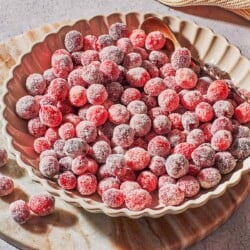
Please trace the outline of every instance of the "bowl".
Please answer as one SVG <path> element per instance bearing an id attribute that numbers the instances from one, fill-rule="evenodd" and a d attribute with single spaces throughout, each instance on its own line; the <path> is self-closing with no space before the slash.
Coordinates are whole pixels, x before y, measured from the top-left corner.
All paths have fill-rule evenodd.
<path id="1" fill-rule="evenodd" d="M 66 191 L 60 188 L 54 180 L 43 177 L 38 170 L 39 156 L 33 151 L 33 144 L 34 138 L 27 133 L 27 122 L 19 118 L 15 112 L 15 104 L 19 98 L 27 94 L 25 87 L 25 81 L 28 75 L 36 72 L 41 73 L 46 69 L 50 67 L 50 57 L 53 51 L 60 48 L 64 48 L 63 40 L 66 33 L 73 29 L 80 31 L 85 35 L 90 34 L 98 35 L 107 33 L 108 28 L 112 23 L 119 22 L 127 23 L 130 30 L 138 28 L 145 18 L 152 16 L 156 16 L 160 18 L 169 25 L 176 35 L 181 45 L 190 49 L 193 57 L 199 60 L 203 63 L 213 64 L 219 67 L 223 71 L 227 72 L 233 82 L 238 86 L 250 90 L 250 63 L 248 59 L 241 55 L 239 49 L 232 45 L 223 37 L 214 33 L 211 29 L 205 27 L 199 26 L 192 22 L 183 20 L 173 16 L 163 16 L 151 13 L 144 14 L 140 13 L 114 13 L 107 16 L 96 16 L 89 20 L 80 20 L 71 25 L 67 25 L 62 27 L 54 33 L 47 34 L 40 42 L 33 45 L 28 52 L 21 57 L 19 61 L 11 70 L 9 79 L 5 82 L 1 99 L 1 116 L 3 123 L 3 133 L 7 138 L 9 151 L 15 154 L 17 163 L 22 167 L 26 169 L 32 180 L 40 183 L 49 192 L 60 197 L 67 202 L 81 207 L 90 212 L 97 213 L 103 213 L 111 217 L 124 216 L 132 218 L 137 218 L 145 216 L 152 217 L 158 217 L 168 214 L 175 214 L 180 213 L 190 208 L 203 206 L 210 199 L 219 197 L 225 192 L 227 188 L 237 184 L 240 180 L 242 175 L 250 170 L 250 158 L 245 159 L 242 163 L 238 164 L 236 169 L 230 174 L 223 176 L 221 183 L 213 189 L 201 192 L 195 197 L 186 201 L 182 204 L 178 206 L 163 206 L 158 204 L 153 193 L 153 203 L 151 207 L 140 211 L 131 211 L 126 208 L 113 209 L 108 207 L 103 203 L 98 195 L 93 195 L 89 197 L 84 197 L 73 191 Z"/>

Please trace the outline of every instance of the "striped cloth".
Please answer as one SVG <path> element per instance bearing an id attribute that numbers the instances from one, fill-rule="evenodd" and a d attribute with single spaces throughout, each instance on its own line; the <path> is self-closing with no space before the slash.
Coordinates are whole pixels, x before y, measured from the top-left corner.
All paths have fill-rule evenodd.
<path id="1" fill-rule="evenodd" d="M 250 21 L 250 0 L 157 0 L 160 1 L 160 2 L 170 6 L 177 7 L 187 6 L 204 5 L 217 6 L 222 7 L 231 11 L 241 16 Z"/>

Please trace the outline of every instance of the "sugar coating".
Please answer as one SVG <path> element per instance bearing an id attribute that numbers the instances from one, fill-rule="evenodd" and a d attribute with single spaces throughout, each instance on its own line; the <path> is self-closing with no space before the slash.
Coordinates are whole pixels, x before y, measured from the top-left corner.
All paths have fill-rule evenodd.
<path id="1" fill-rule="evenodd" d="M 185 130 L 190 131 L 193 129 L 198 128 L 199 126 L 199 121 L 197 116 L 194 112 L 188 111 L 186 111 L 182 116 L 182 124 Z"/>
<path id="2" fill-rule="evenodd" d="M 250 139 L 248 138 L 239 138 L 234 140 L 230 148 L 230 151 L 235 158 L 241 160 L 242 160 L 250 155 Z"/>
<path id="3" fill-rule="evenodd" d="M 196 147 L 205 142 L 205 136 L 202 130 L 200 129 L 195 129 L 191 131 L 188 134 L 186 139 L 187 143 L 194 145 Z"/>
<path id="4" fill-rule="evenodd" d="M 72 30 L 72 31 L 67 32 L 65 36 L 64 43 L 66 49 L 70 52 L 78 51 L 82 49 L 83 45 L 83 36 L 80 32 L 76 30 Z"/>
<path id="5" fill-rule="evenodd" d="M 120 70 L 117 64 L 111 60 L 105 60 L 101 62 L 100 67 L 100 71 L 102 72 L 105 79 L 105 80 L 110 81 L 115 81 L 119 78 L 120 72 Z"/>
<path id="6" fill-rule="evenodd" d="M 80 117 L 73 113 L 67 113 L 69 114 L 65 114 L 63 117 L 63 122 L 69 122 L 73 124 L 75 126 L 81 121 Z"/>
<path id="7" fill-rule="evenodd" d="M 130 35 L 129 37 L 133 46 L 136 47 L 144 47 L 146 38 L 146 34 L 144 30 L 140 29 L 134 29 Z"/>
<path id="8" fill-rule="evenodd" d="M 97 191 L 100 196 L 102 196 L 103 193 L 107 190 L 113 188 L 119 189 L 120 185 L 120 183 L 118 179 L 114 177 L 107 177 L 105 178 L 100 181 L 99 182 L 97 187 Z"/>
<path id="9" fill-rule="evenodd" d="M 214 187 L 218 185 L 221 179 L 221 175 L 218 169 L 210 167 L 209 168 L 205 168 L 201 170 L 197 176 L 198 181 L 200 182 L 200 186 L 205 189 L 209 189 Z"/>
<path id="10" fill-rule="evenodd" d="M 149 192 L 143 189 L 137 189 L 130 191 L 125 197 L 125 204 L 128 209 L 134 211 L 140 211 L 146 208 L 150 207 L 150 206 L 152 202 L 152 197 Z"/>
<path id="11" fill-rule="evenodd" d="M 47 128 L 46 127 L 44 124 L 42 124 L 39 118 L 40 117 L 35 117 L 37 118 L 34 118 L 28 121 L 28 132 L 35 137 L 39 137 L 44 136 L 45 133 Z"/>
<path id="12" fill-rule="evenodd" d="M 53 72 L 53 69 L 51 68 L 48 69 L 43 72 L 43 78 L 46 82 L 46 85 L 48 85 L 51 81 L 55 79 L 56 77 Z"/>
<path id="13" fill-rule="evenodd" d="M 41 95 L 43 94 L 45 90 L 47 85 L 45 80 L 42 75 L 37 73 L 32 73 L 34 74 L 31 74 L 27 77 L 25 85 L 28 93 L 33 96 L 37 95 Z"/>
<path id="14" fill-rule="evenodd" d="M 176 184 L 176 180 L 168 175 L 166 174 L 162 174 L 164 175 L 159 176 L 158 181 L 158 189 L 159 189 L 164 186 L 164 185 L 169 183 L 172 184 Z"/>
<path id="15" fill-rule="evenodd" d="M 199 182 L 195 177 L 188 175 L 183 177 L 182 177 L 178 180 L 177 184 L 179 188 L 179 189 L 183 191 L 185 195 L 185 197 L 192 197 L 196 195 L 200 190 L 200 186 Z"/>
<path id="16" fill-rule="evenodd" d="M 222 116 L 220 116 L 220 117 L 214 120 L 212 124 L 211 131 L 212 134 L 215 134 L 217 131 L 222 130 L 227 130 L 231 132 L 233 131 L 233 128 L 231 120 L 229 118 Z"/>
<path id="17" fill-rule="evenodd" d="M 120 124 L 114 128 L 113 134 L 113 138 L 112 139 L 115 145 L 123 147 L 126 147 L 124 148 L 131 146 L 134 141 L 135 131 L 133 128 L 126 124 Z"/>
<path id="18" fill-rule="evenodd" d="M 160 69 L 159 71 L 160 77 L 164 79 L 165 78 L 169 76 L 175 76 L 176 72 L 176 71 L 173 67 L 171 63 L 165 63 Z"/>
<path id="19" fill-rule="evenodd" d="M 201 102 L 197 104 L 195 108 L 195 113 L 200 122 L 210 122 L 214 117 L 214 110 L 213 108 L 209 103 L 205 102 Z"/>
<path id="20" fill-rule="evenodd" d="M 136 67 L 140 67 L 142 63 L 142 58 L 140 54 L 135 52 L 130 52 L 132 53 L 129 53 L 124 56 L 123 65 L 126 69 L 131 69 Z"/>
<path id="21" fill-rule="evenodd" d="M 66 79 L 73 68 L 73 63 L 70 55 L 66 50 L 62 49 L 57 49 L 52 55 L 51 59 L 51 63 L 54 75 L 57 77 L 58 77 Z"/>
<path id="22" fill-rule="evenodd" d="M 134 131 L 136 136 L 140 137 L 144 136 L 150 131 L 151 127 L 151 119 L 145 114 L 135 114 L 130 120 L 130 126 Z"/>
<path id="23" fill-rule="evenodd" d="M 153 31 L 148 34 L 145 41 L 145 48 L 148 50 L 159 50 L 163 48 L 165 44 L 166 39 L 165 38 L 163 34 L 159 31 Z"/>
<path id="24" fill-rule="evenodd" d="M 213 109 L 216 117 L 220 117 L 223 116 L 229 118 L 231 118 L 233 116 L 234 112 L 234 108 L 233 106 L 229 101 L 225 100 L 221 100 L 216 102 L 215 102 L 213 106 Z"/>
<path id="25" fill-rule="evenodd" d="M 168 117 L 172 124 L 172 129 L 176 129 L 183 130 L 182 121 L 182 115 L 178 113 L 170 113 L 168 116 Z"/>
<path id="26" fill-rule="evenodd" d="M 87 98 L 88 102 L 95 105 L 99 105 L 103 103 L 108 97 L 108 94 L 106 88 L 101 84 L 91 84 L 87 90 Z"/>
<path id="27" fill-rule="evenodd" d="M 149 53 L 149 61 L 155 65 L 159 68 L 163 66 L 165 64 L 169 62 L 169 59 L 167 55 L 162 51 L 154 50 Z"/>
<path id="28" fill-rule="evenodd" d="M 9 177 L 1 175 L 0 176 L 0 197 L 2 196 L 6 196 L 12 193 L 14 189 L 14 184 L 13 180 Z"/>
<path id="29" fill-rule="evenodd" d="M 91 50 L 95 49 L 95 44 L 97 40 L 97 37 L 94 35 L 89 34 L 89 35 L 84 36 L 83 41 L 83 50 Z"/>
<path id="30" fill-rule="evenodd" d="M 87 92 L 85 88 L 85 87 L 78 85 L 72 87 L 69 92 L 69 100 L 70 104 L 76 107 L 80 107 L 84 106 L 87 102 Z"/>
<path id="31" fill-rule="evenodd" d="M 118 82 L 112 82 L 110 83 L 109 83 L 105 86 L 108 94 L 108 99 L 115 102 L 119 101 L 124 91 L 124 89 L 123 85 Z"/>
<path id="32" fill-rule="evenodd" d="M 102 199 L 105 204 L 112 208 L 117 208 L 122 206 L 124 202 L 124 195 L 122 191 L 118 189 L 114 188 L 112 188 L 103 192 Z"/>
<path id="33" fill-rule="evenodd" d="M 250 136 L 250 130 L 247 126 L 239 125 L 233 125 L 233 138 L 249 138 Z"/>
<path id="34" fill-rule="evenodd" d="M 142 66 L 149 74 L 151 78 L 160 76 L 159 75 L 159 70 L 156 65 L 155 65 L 151 62 L 147 60 L 143 60 L 142 63 L 141 67 Z"/>
<path id="35" fill-rule="evenodd" d="M 141 94 L 139 90 L 135 88 L 128 88 L 124 90 L 121 96 L 120 100 L 122 104 L 127 105 L 131 102 L 136 100 L 140 100 L 141 96 Z"/>
<path id="36" fill-rule="evenodd" d="M 157 136 L 155 137 L 149 141 L 147 149 L 150 155 L 156 156 L 154 155 L 165 157 L 169 154 L 170 150 L 170 144 L 167 138 L 163 136 Z"/>
<path id="37" fill-rule="evenodd" d="M 80 66 L 81 64 L 81 56 L 83 52 L 84 51 L 74 51 L 76 52 L 72 52 L 71 55 L 71 56 L 74 66 Z"/>
<path id="38" fill-rule="evenodd" d="M 136 67 L 128 70 L 126 74 L 126 79 L 131 86 L 134 87 L 143 87 L 148 80 L 150 79 L 150 75 L 149 74 L 144 68 L 140 67 Z"/>
<path id="39" fill-rule="evenodd" d="M 133 45 L 130 39 L 126 37 L 122 37 L 124 38 L 119 38 L 121 39 L 117 40 L 116 45 L 119 49 L 123 51 L 124 54 L 127 54 L 133 51 Z"/>
<path id="40" fill-rule="evenodd" d="M 127 123 L 130 117 L 130 113 L 128 109 L 124 105 L 120 104 L 114 104 L 108 109 L 109 119 L 112 123 L 117 124 L 117 125 Z"/>
<path id="41" fill-rule="evenodd" d="M 226 151 L 227 152 L 219 152 L 215 154 L 215 160 L 214 167 L 219 169 L 217 170 L 219 170 L 221 174 L 227 174 L 233 171 L 233 170 L 236 166 L 237 163 L 235 158 L 233 157 L 231 153 Z"/>
<path id="42" fill-rule="evenodd" d="M 106 109 L 101 105 L 93 105 L 95 106 L 91 106 L 87 111 L 86 117 L 88 121 L 93 122 L 95 126 L 99 126 L 103 125 L 106 121 L 108 117 L 108 113 Z"/>
<path id="43" fill-rule="evenodd" d="M 80 138 L 73 138 L 66 141 L 63 149 L 66 155 L 71 157 L 74 158 L 80 155 L 85 155 L 87 153 L 88 149 L 88 145 L 85 141 Z"/>
<path id="44" fill-rule="evenodd" d="M 170 119 L 165 115 L 159 115 L 155 117 L 153 121 L 153 129 L 155 133 L 160 135 L 167 134 L 171 131 L 171 127 L 172 125 Z"/>
<path id="45" fill-rule="evenodd" d="M 214 165 L 215 152 L 211 146 L 210 144 L 203 144 L 201 145 L 195 149 L 194 150 L 191 155 L 193 162 L 197 165 L 203 168 L 208 167 L 210 167 Z"/>
<path id="46" fill-rule="evenodd" d="M 39 163 L 39 169 L 42 175 L 48 178 L 52 178 L 53 177 L 57 174 L 58 174 L 59 170 L 59 163 L 57 159 L 55 157 L 51 156 L 46 156 L 42 158 Z"/>
<path id="47" fill-rule="evenodd" d="M 250 104 L 246 102 L 241 103 L 237 108 L 236 106 L 235 113 L 235 118 L 241 123 L 246 123 L 250 121 Z"/>
<path id="48" fill-rule="evenodd" d="M 144 92 L 149 95 L 152 96 L 158 96 L 162 91 L 166 89 L 166 86 L 163 80 L 159 77 L 154 77 L 147 81 L 145 85 L 144 86 Z"/>
<path id="49" fill-rule="evenodd" d="M 164 184 L 159 190 L 158 196 L 160 204 L 164 205 L 165 206 L 175 206 L 179 205 L 183 202 L 185 197 L 185 193 L 181 190 L 179 189 L 178 185 L 169 183 Z"/>
<path id="50" fill-rule="evenodd" d="M 41 97 L 39 101 L 40 106 L 46 105 L 50 105 L 55 106 L 57 105 L 57 101 L 55 97 L 51 95 L 47 94 L 46 94 L 42 96 Z M 37 98 L 37 96 L 34 97 Z"/>
<path id="51" fill-rule="evenodd" d="M 168 157 L 165 163 L 166 170 L 168 175 L 174 178 L 179 178 L 187 174 L 188 173 L 189 163 L 187 159 L 181 154 L 175 153 L 169 156 Z"/>
<path id="52" fill-rule="evenodd" d="M 80 194 L 85 196 L 86 195 L 90 195 L 96 192 L 97 186 L 97 181 L 96 176 L 90 173 L 85 173 L 77 178 L 77 189 Z"/>
<path id="53" fill-rule="evenodd" d="M 165 158 L 160 156 L 156 156 L 158 155 L 152 157 L 149 165 L 149 169 L 151 172 L 157 176 L 160 176 L 166 173 L 165 162 Z"/>
<path id="54" fill-rule="evenodd" d="M 227 84 L 224 80 L 214 80 L 209 86 L 207 92 L 207 97 L 210 102 L 215 102 L 219 100 L 225 100 L 228 96 L 229 90 Z"/>
<path id="55" fill-rule="evenodd" d="M 61 138 L 65 140 L 75 137 L 76 132 L 75 129 L 74 125 L 72 123 L 68 122 L 61 124 L 58 130 L 58 133 Z"/>
<path id="56" fill-rule="evenodd" d="M 51 148 L 51 144 L 50 143 L 47 139 L 48 138 L 42 137 L 38 137 L 40 138 L 36 138 L 34 141 L 33 146 L 36 153 L 40 154 L 42 152 Z"/>
<path id="57" fill-rule="evenodd" d="M 128 111 L 132 114 L 130 115 L 141 114 L 147 114 L 147 107 L 145 103 L 143 101 L 139 100 L 133 100 L 135 101 L 131 101 L 127 106 Z"/>
<path id="58" fill-rule="evenodd" d="M 126 165 L 133 170 L 142 170 L 146 168 L 149 165 L 150 161 L 150 157 L 149 153 L 145 150 L 139 147 L 135 147 L 126 151 L 125 156 L 124 154 Z"/>
<path id="59" fill-rule="evenodd" d="M 176 72 L 176 81 L 178 85 L 184 89 L 191 89 L 195 87 L 198 79 L 196 74 L 192 69 L 188 68 L 178 68 Z"/>
<path id="60" fill-rule="evenodd" d="M 118 177 L 123 176 L 126 172 L 126 167 L 127 169 L 125 158 L 123 155 L 117 154 L 111 154 L 107 157 L 106 162 L 106 167 L 108 172 L 112 175 Z"/>
<path id="61" fill-rule="evenodd" d="M 191 155 L 193 151 L 196 147 L 196 146 L 187 142 L 183 142 L 178 144 L 173 148 L 173 152 L 176 153 L 181 154 L 186 157 L 185 158 L 189 160 L 191 159 Z"/>
<path id="62" fill-rule="evenodd" d="M 102 50 L 105 47 L 109 46 L 114 45 L 115 41 L 114 40 L 111 36 L 107 34 L 103 34 L 103 35 L 98 36 L 97 40 L 95 42 L 95 49 L 98 51 Z"/>
<path id="63" fill-rule="evenodd" d="M 123 51 L 116 46 L 111 45 L 104 48 L 99 52 L 99 56 L 101 61 L 110 60 L 117 64 L 121 64 L 123 60 L 124 56 L 124 55 Z"/>
<path id="64" fill-rule="evenodd" d="M 65 171 L 58 176 L 58 180 L 57 181 L 59 186 L 66 190 L 71 190 L 75 188 L 76 186 L 77 180 L 74 174 L 70 171 Z"/>
<path id="65" fill-rule="evenodd" d="M 115 40 L 117 40 L 123 37 L 128 37 L 128 28 L 126 24 L 118 22 L 114 23 L 109 27 L 109 32 L 108 32 L 111 37 Z"/>
<path id="66" fill-rule="evenodd" d="M 182 105 L 187 109 L 190 110 L 195 110 L 196 106 L 203 101 L 203 98 L 201 93 L 197 90 L 191 90 L 189 91 L 185 94 L 183 96 L 181 100 Z"/>
<path id="67" fill-rule="evenodd" d="M 70 87 L 76 86 L 78 85 L 83 87 L 87 87 L 89 85 L 83 80 L 82 75 L 82 67 L 78 68 L 77 68 L 71 71 L 68 76 L 68 83 Z"/>
<path id="68" fill-rule="evenodd" d="M 19 117 L 23 119 L 28 120 L 37 117 L 39 112 L 39 105 L 36 101 L 34 97 L 29 95 L 27 95 L 22 97 L 17 101 L 16 106 L 16 112 Z"/>
<path id="69" fill-rule="evenodd" d="M 76 133 L 77 137 L 81 138 L 82 139 L 88 143 L 94 142 L 96 140 L 97 134 L 97 129 L 93 122 L 87 121 L 81 121 L 76 127 Z"/>
<path id="70" fill-rule="evenodd" d="M 175 91 L 178 93 L 179 93 L 184 90 L 177 84 L 177 82 L 175 76 L 167 76 L 163 79 L 166 86 L 166 87 Z"/>
<path id="71" fill-rule="evenodd" d="M 172 129 L 167 135 L 167 138 L 169 142 L 171 147 L 174 147 L 181 143 L 185 142 L 186 138 L 185 134 L 180 130 L 176 129 Z"/>
<path id="72" fill-rule="evenodd" d="M 122 182 L 120 186 L 120 190 L 125 194 L 125 196 L 129 194 L 130 191 L 138 189 L 142 189 L 141 188 L 140 184 L 136 181 L 125 181 L 123 182 Z"/>
<path id="73" fill-rule="evenodd" d="M 212 137 L 211 129 L 212 125 L 211 123 L 203 123 L 199 128 L 203 131 L 205 140 L 205 142 L 210 142 Z"/>
<path id="74" fill-rule="evenodd" d="M 96 142 L 95 142 L 92 148 L 94 157 L 98 163 L 105 163 L 107 158 L 112 152 L 110 145 L 107 142 L 103 141 L 98 141 Z"/>
<path id="75" fill-rule="evenodd" d="M 148 95 L 144 92 L 142 92 L 141 97 L 141 101 L 143 101 L 146 105 L 149 111 L 151 108 L 158 106 L 157 105 L 157 101 L 156 97 L 150 96 Z"/>
<path id="76" fill-rule="evenodd" d="M 59 162 L 60 172 L 63 172 L 71 170 L 72 166 L 72 161 L 73 159 L 71 157 L 67 156 L 60 158 Z"/>
<path id="77" fill-rule="evenodd" d="M 50 105 L 43 105 L 45 106 L 41 106 L 39 113 L 39 117 L 42 123 L 47 126 L 50 127 L 56 127 L 60 125 L 62 121 L 62 114 L 57 107 Z"/>
<path id="78" fill-rule="evenodd" d="M 141 171 L 137 178 L 137 182 L 139 183 L 141 187 L 149 192 L 150 192 L 154 191 L 157 187 L 157 176 L 150 171 Z"/>
<path id="79" fill-rule="evenodd" d="M 45 133 L 44 137 L 49 141 L 51 145 L 53 145 L 55 141 L 59 139 L 60 138 L 58 132 L 58 127 L 54 127 L 56 128 L 48 128 L 46 132 Z"/>
<path id="80" fill-rule="evenodd" d="M 72 165 L 71 169 L 74 174 L 79 176 L 80 175 L 81 175 L 87 172 L 88 161 L 86 157 L 87 156 L 81 155 L 80 155 L 76 157 L 72 160 Z"/>
<path id="81" fill-rule="evenodd" d="M 17 200 L 13 202 L 10 205 L 9 209 L 12 219 L 16 222 L 20 224 L 23 224 L 27 222 L 30 218 L 30 209 L 26 202 L 22 200 Z"/>
<path id="82" fill-rule="evenodd" d="M 167 112 L 163 111 L 159 106 L 155 107 L 154 107 L 149 110 L 149 115 L 152 120 L 158 116 L 161 115 L 167 115 Z"/>
<path id="83" fill-rule="evenodd" d="M 49 149 L 44 151 L 40 154 L 39 158 L 40 156 L 40 160 L 41 159 L 46 156 L 52 156 L 56 158 L 57 158 L 57 156 L 56 152 L 52 149 Z"/>
<path id="84" fill-rule="evenodd" d="M 177 48 L 173 53 L 171 57 L 171 63 L 174 69 L 185 68 L 189 67 L 191 63 L 191 55 L 190 51 L 186 48 Z"/>
<path id="85" fill-rule="evenodd" d="M 120 146 L 114 146 L 112 149 L 112 153 L 115 154 L 120 154 L 124 155 L 126 151 L 126 149 Z"/>
<path id="86" fill-rule="evenodd" d="M 55 78 L 57 79 L 52 80 L 48 87 L 48 94 L 54 97 L 58 101 L 62 101 L 66 99 L 68 95 L 69 91 L 69 87 L 68 83 L 65 79 L 59 78 Z"/>
<path id="87" fill-rule="evenodd" d="M 102 82 L 103 80 L 103 75 L 101 71 L 100 72 L 100 67 L 94 64 L 94 62 L 93 62 L 88 65 L 83 67 L 82 72 L 82 77 L 84 81 L 88 84 L 98 84 Z"/>
<path id="88" fill-rule="evenodd" d="M 174 90 L 170 89 L 165 89 L 167 90 L 163 90 L 158 97 L 158 103 L 161 108 L 165 111 L 171 112 L 175 110 L 176 110 L 179 105 L 179 97 L 177 93 Z"/>
<path id="89" fill-rule="evenodd" d="M 208 88 L 211 83 L 213 82 L 211 78 L 206 76 L 202 77 L 201 76 L 198 80 L 196 87 L 197 90 L 201 92 L 202 95 L 206 95 L 207 93 Z"/>
<path id="90" fill-rule="evenodd" d="M 230 146 L 232 142 L 232 136 L 231 132 L 230 132 L 226 130 L 218 130 L 212 137 L 211 142 L 211 146 L 212 146 L 214 150 L 219 151 L 223 151 L 227 150 Z"/>

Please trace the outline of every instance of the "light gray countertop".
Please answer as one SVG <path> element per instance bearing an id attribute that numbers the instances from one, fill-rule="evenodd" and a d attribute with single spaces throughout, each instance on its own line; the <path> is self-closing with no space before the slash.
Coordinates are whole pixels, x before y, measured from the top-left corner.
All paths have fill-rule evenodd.
<path id="1" fill-rule="evenodd" d="M 8 1 L 4 0 L 0 0 L 0 41 L 5 40 L 11 37 L 47 23 L 69 19 L 89 18 L 98 14 L 108 14 L 114 12 L 154 12 L 166 15 L 175 15 L 183 19 L 195 21 L 197 24 L 206 26 L 213 29 L 215 32 L 224 36 L 233 44 L 237 45 L 245 56 L 250 58 L 250 22 L 234 14 L 218 8 L 202 7 L 192 7 L 177 9 L 170 8 L 152 0 L 107 0 L 103 1 L 99 0 L 83 0 L 79 1 L 67 0 L 45 0 L 41 1 L 31 0 L 14 0 Z M 250 249 L 250 214 L 249 210 L 250 204 L 250 195 L 246 200 L 228 221 L 222 226 L 208 237 L 191 248 L 193 250 L 204 249 L 208 250 L 239 249 L 243 250 Z M 15 249 L 0 239 L 0 250 Z"/>

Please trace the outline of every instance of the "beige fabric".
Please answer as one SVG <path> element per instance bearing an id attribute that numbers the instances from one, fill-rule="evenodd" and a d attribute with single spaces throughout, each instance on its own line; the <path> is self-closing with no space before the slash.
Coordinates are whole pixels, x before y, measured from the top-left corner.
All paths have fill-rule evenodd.
<path id="1" fill-rule="evenodd" d="M 202 5 L 218 6 L 229 10 L 247 19 L 248 20 L 250 20 L 250 0 L 207 0 L 209 1 L 203 0 L 158 0 L 161 2 L 167 5 L 175 7 L 189 6 Z"/>

